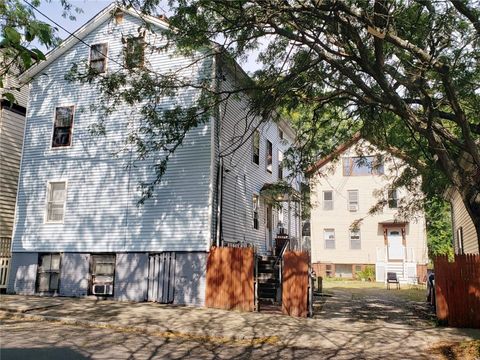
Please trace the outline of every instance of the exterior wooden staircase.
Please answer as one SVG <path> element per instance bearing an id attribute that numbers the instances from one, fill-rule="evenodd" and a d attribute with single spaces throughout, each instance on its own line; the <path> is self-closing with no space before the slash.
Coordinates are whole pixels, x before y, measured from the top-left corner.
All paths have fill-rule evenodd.
<path id="1" fill-rule="evenodd" d="M 257 279 L 258 287 L 258 299 L 260 303 L 268 303 L 273 304 L 277 303 L 277 292 L 280 286 L 279 281 L 279 268 L 276 256 L 260 256 L 258 263 L 258 275 Z"/>

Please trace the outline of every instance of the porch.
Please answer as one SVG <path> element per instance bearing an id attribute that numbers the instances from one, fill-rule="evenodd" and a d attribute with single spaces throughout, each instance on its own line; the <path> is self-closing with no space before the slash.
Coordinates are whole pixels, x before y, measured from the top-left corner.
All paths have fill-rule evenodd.
<path id="1" fill-rule="evenodd" d="M 400 283 L 411 284 L 417 284 L 419 280 L 417 273 L 417 261 L 415 255 L 414 248 L 401 245 L 400 246 L 396 246 L 388 245 L 390 246 L 376 247 L 376 261 L 375 265 L 376 281 L 379 282 L 386 282 L 387 277 L 387 273 L 392 272 L 396 273 Z"/>

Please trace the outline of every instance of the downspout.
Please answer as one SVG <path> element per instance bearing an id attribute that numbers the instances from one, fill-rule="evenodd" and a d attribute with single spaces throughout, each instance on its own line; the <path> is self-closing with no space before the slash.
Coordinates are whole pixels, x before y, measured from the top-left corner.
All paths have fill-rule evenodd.
<path id="1" fill-rule="evenodd" d="M 223 159 L 218 160 L 217 177 L 217 211 L 216 234 L 216 247 L 220 247 L 221 243 L 222 221 L 223 195 L 223 182 L 224 172 Z"/>
<path id="2" fill-rule="evenodd" d="M 217 199 L 216 224 L 215 239 L 217 248 L 221 245 L 222 231 L 222 221 L 223 199 L 223 187 L 224 169 L 223 158 L 220 158 L 220 153 L 222 149 L 222 143 L 221 141 L 222 137 L 220 132 L 221 128 L 220 124 L 221 116 L 220 114 L 221 110 L 220 105 L 218 105 L 214 115 L 215 119 L 215 129 L 214 129 L 216 137 L 218 140 L 218 151 L 216 155 L 217 157 L 217 179 L 216 183 L 217 187 L 216 195 Z M 214 77 L 215 85 L 215 92 L 219 94 L 220 86 L 220 72 L 221 70 L 219 61 L 221 57 L 217 54 L 214 59 L 213 73 Z"/>

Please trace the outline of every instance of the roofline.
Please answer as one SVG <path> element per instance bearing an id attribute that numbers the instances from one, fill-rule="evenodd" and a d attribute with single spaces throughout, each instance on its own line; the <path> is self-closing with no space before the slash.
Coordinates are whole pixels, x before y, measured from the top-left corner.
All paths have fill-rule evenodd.
<path id="1" fill-rule="evenodd" d="M 140 15 L 138 12 L 131 8 L 127 8 L 119 6 L 115 3 L 111 3 L 69 36 L 58 46 L 46 54 L 46 59 L 22 73 L 19 77 L 19 81 L 23 83 L 31 79 L 70 49 L 78 42 L 87 35 L 100 24 L 109 18 L 115 10 L 119 9 L 128 14 L 148 22 L 165 30 L 169 27 L 167 22 L 152 16 L 143 14 Z"/>
<path id="2" fill-rule="evenodd" d="M 317 161 L 317 162 L 306 171 L 307 174 L 311 174 L 317 171 L 324 166 L 330 162 L 336 157 L 345 151 L 360 140 L 362 137 L 358 131 L 351 139 L 338 146 L 333 152 Z"/>

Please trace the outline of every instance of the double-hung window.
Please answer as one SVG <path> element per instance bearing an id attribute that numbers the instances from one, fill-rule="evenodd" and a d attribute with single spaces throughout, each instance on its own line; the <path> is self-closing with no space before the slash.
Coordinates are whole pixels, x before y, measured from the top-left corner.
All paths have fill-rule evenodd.
<path id="1" fill-rule="evenodd" d="M 143 67 L 144 63 L 144 57 L 145 41 L 143 37 L 131 37 L 126 39 L 125 56 L 125 64 L 127 68 L 131 69 Z"/>
<path id="2" fill-rule="evenodd" d="M 37 279 L 37 292 L 57 292 L 59 288 L 60 260 L 60 254 L 41 254 L 39 257 Z"/>
<path id="3" fill-rule="evenodd" d="M 361 249 L 361 243 L 360 230 L 350 230 L 350 249 L 356 250 Z"/>
<path id="4" fill-rule="evenodd" d="M 352 212 L 354 212 L 358 211 L 359 207 L 359 194 L 358 190 L 348 190 L 348 210 Z"/>
<path id="5" fill-rule="evenodd" d="M 252 162 L 255 164 L 259 165 L 260 153 L 260 134 L 258 130 L 255 130 L 253 134 L 252 145 Z"/>
<path id="6" fill-rule="evenodd" d="M 96 295 L 113 295 L 113 287 L 115 275 L 115 255 L 92 255 L 92 293 Z"/>
<path id="7" fill-rule="evenodd" d="M 334 207 L 333 202 L 333 191 L 323 191 L 323 210 L 333 210 Z"/>
<path id="8" fill-rule="evenodd" d="M 254 193 L 252 201 L 253 217 L 253 228 L 255 229 L 259 229 L 259 196 L 255 194 Z"/>
<path id="9" fill-rule="evenodd" d="M 49 182 L 47 188 L 47 195 L 46 218 L 46 223 L 59 223 L 63 222 L 64 218 L 66 197 L 66 182 Z"/>
<path id="10" fill-rule="evenodd" d="M 335 230 L 333 229 L 324 229 L 324 233 L 325 249 L 335 249 Z"/>
<path id="11" fill-rule="evenodd" d="M 268 140 L 266 140 L 266 168 L 267 172 L 272 173 L 273 157 L 273 147 L 272 143 Z"/>
<path id="12" fill-rule="evenodd" d="M 52 148 L 59 147 L 66 147 L 71 145 L 72 139 L 72 134 L 74 111 L 74 106 L 69 106 L 65 107 L 57 107 L 55 113 L 54 128 L 53 133 L 52 144 Z"/>
<path id="13" fill-rule="evenodd" d="M 398 207 L 398 197 L 397 190 L 395 189 L 389 189 L 388 192 L 388 206 L 393 209 Z"/>
<path id="14" fill-rule="evenodd" d="M 282 180 L 284 176 L 283 173 L 283 153 L 280 151 L 278 151 L 278 179 L 281 180 Z"/>
<path id="15" fill-rule="evenodd" d="M 108 43 L 102 43 L 98 44 L 91 45 L 90 50 L 90 68 L 97 73 L 102 73 L 106 72 L 107 63 Z"/>

